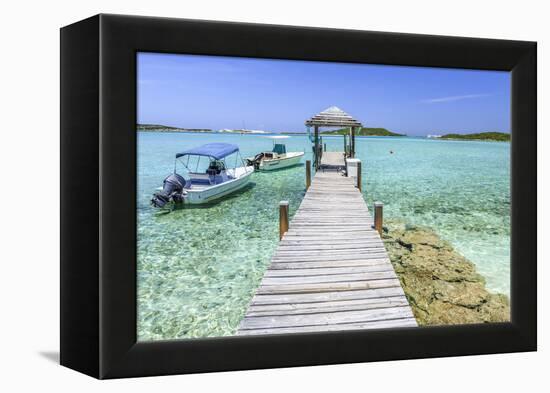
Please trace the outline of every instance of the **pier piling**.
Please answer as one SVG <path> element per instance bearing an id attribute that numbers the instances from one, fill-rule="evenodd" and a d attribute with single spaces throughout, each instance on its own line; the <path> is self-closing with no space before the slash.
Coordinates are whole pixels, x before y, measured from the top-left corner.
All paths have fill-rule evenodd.
<path id="1" fill-rule="evenodd" d="M 380 234 L 382 233 L 383 221 L 383 203 L 381 202 L 375 202 L 374 205 L 374 226 L 376 231 Z"/>
<path id="2" fill-rule="evenodd" d="M 306 160 L 306 191 L 308 190 L 311 184 L 311 162 L 310 160 Z"/>
<path id="3" fill-rule="evenodd" d="M 357 164 L 357 188 L 358 188 L 361 193 L 362 191 L 362 165 L 360 160 Z"/>
<path id="4" fill-rule="evenodd" d="M 279 208 L 279 224 L 280 240 L 283 238 L 284 234 L 288 231 L 289 223 L 288 214 L 289 202 L 287 201 L 280 201 Z"/>
<path id="5" fill-rule="evenodd" d="M 343 135 L 344 143 L 344 152 L 346 157 L 348 157 L 348 152 L 347 135 L 345 134 Z"/>

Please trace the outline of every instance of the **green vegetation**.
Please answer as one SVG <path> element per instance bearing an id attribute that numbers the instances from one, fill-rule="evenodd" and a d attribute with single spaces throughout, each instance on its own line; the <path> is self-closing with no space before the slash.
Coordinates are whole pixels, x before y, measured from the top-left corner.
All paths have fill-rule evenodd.
<path id="1" fill-rule="evenodd" d="M 197 129 L 181 128 L 169 126 L 152 124 L 137 124 L 137 131 L 162 132 L 210 132 L 213 130 L 207 129 Z"/>
<path id="2" fill-rule="evenodd" d="M 137 124 L 137 129 L 141 131 L 149 131 L 168 130 L 175 130 L 173 131 L 180 130 L 176 127 L 172 127 L 170 126 L 151 124 Z"/>
<path id="3" fill-rule="evenodd" d="M 475 140 L 498 141 L 510 141 L 510 133 L 492 132 L 482 132 L 484 133 L 460 134 L 455 134 L 455 133 L 443 135 L 439 138 L 444 139 L 470 140 Z"/>
<path id="4" fill-rule="evenodd" d="M 357 136 L 405 136 L 404 134 L 400 134 L 392 132 L 384 128 L 373 128 L 363 127 L 354 134 Z M 338 135 L 349 134 L 349 128 L 345 128 L 336 130 L 322 132 L 321 134 Z"/>

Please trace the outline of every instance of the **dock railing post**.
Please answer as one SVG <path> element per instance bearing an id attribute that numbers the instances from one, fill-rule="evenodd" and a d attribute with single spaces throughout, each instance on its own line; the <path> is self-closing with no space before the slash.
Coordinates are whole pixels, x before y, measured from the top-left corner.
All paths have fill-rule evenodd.
<path id="1" fill-rule="evenodd" d="M 362 168 L 361 161 L 357 162 L 357 187 L 361 193 L 362 191 Z"/>
<path id="2" fill-rule="evenodd" d="M 374 202 L 374 225 L 376 232 L 377 230 L 380 235 L 382 233 L 383 221 L 383 203 L 381 202 Z"/>
<path id="3" fill-rule="evenodd" d="M 281 241 L 284 235 L 288 230 L 289 225 L 288 218 L 288 214 L 289 202 L 287 201 L 280 201 L 279 208 L 279 225 L 280 239 Z"/>
<path id="4" fill-rule="evenodd" d="M 311 184 L 311 162 L 310 160 L 306 160 L 306 191 L 308 190 Z"/>

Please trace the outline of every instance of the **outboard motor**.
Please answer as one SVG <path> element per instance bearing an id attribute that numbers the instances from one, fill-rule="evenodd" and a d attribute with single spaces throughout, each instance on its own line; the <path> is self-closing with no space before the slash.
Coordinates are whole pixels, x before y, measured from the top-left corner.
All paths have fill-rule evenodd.
<path id="1" fill-rule="evenodd" d="M 262 152 L 260 153 L 259 153 L 252 159 L 247 159 L 248 166 L 249 165 L 253 165 L 256 170 L 259 169 L 259 165 L 265 154 Z"/>
<path id="2" fill-rule="evenodd" d="M 185 194 L 184 188 L 187 181 L 181 176 L 176 173 L 174 173 L 165 178 L 163 185 L 163 191 L 155 193 L 151 201 L 151 203 L 154 207 L 161 208 L 171 201 L 178 202 L 182 202 Z"/>

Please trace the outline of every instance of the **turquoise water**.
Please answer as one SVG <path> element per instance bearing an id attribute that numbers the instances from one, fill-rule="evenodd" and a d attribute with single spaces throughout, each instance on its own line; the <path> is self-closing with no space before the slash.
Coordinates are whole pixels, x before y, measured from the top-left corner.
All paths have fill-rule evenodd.
<path id="1" fill-rule="evenodd" d="M 176 152 L 208 142 L 226 142 L 238 144 L 244 157 L 271 148 L 273 142 L 261 136 L 252 135 L 152 133 L 138 132 L 138 340 L 153 340 L 220 336 L 234 334 L 278 242 L 278 204 L 280 200 L 289 200 L 291 217 L 297 208 L 304 194 L 305 166 L 269 173 L 255 173 L 249 187 L 217 203 L 201 207 L 180 209 L 168 214 L 160 214 L 148 205 L 151 196 L 173 168 L 173 157 Z M 410 223 L 430 226 L 476 264 L 480 273 L 486 277 L 489 290 L 509 293 L 510 177 L 509 143 L 446 141 L 413 138 L 372 138 L 356 138 L 357 155 L 363 162 L 363 190 L 370 206 L 375 199 L 384 202 L 385 218 L 403 219 Z M 286 140 L 287 151 L 310 151 L 307 136 L 294 136 Z M 342 150 L 342 137 L 323 137 L 329 150 Z"/>

